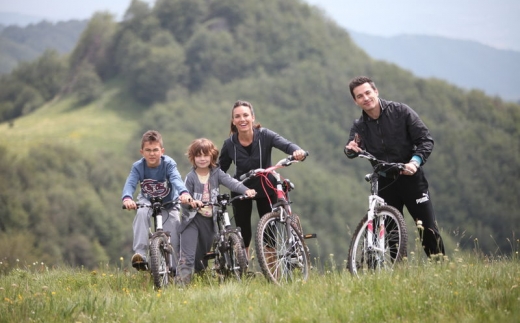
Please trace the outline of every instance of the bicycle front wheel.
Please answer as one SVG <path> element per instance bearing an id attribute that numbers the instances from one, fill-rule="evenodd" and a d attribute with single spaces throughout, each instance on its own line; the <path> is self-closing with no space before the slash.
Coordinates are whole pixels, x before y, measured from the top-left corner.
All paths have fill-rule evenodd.
<path id="1" fill-rule="evenodd" d="M 170 280 L 170 252 L 167 251 L 171 248 L 168 242 L 166 237 L 158 236 L 153 238 L 150 245 L 150 265 L 151 273 L 153 277 L 154 285 L 157 289 L 161 289 L 167 286 Z"/>
<path id="2" fill-rule="evenodd" d="M 279 212 L 272 212 L 263 216 L 258 223 L 255 239 L 257 255 L 260 267 L 265 277 L 270 281 L 277 284 L 300 280 L 304 281 L 308 279 L 310 267 L 310 257 L 308 249 L 301 234 L 297 224 L 288 219 L 289 223 L 280 221 L 280 216 Z"/>
<path id="3" fill-rule="evenodd" d="M 354 275 L 360 275 L 368 272 L 391 271 L 394 265 L 407 255 L 407 241 L 408 239 L 405 221 L 401 213 L 393 207 L 385 205 L 376 208 L 374 221 L 368 221 L 368 215 L 365 215 L 355 231 L 350 245 L 347 266 L 348 270 Z"/>
<path id="4" fill-rule="evenodd" d="M 225 256 L 226 260 L 225 271 L 224 277 L 233 277 L 237 279 L 237 280 L 241 280 L 242 276 L 246 273 L 248 265 L 247 257 L 244 248 L 243 239 L 236 233 L 232 232 L 227 235 L 228 247 Z"/>

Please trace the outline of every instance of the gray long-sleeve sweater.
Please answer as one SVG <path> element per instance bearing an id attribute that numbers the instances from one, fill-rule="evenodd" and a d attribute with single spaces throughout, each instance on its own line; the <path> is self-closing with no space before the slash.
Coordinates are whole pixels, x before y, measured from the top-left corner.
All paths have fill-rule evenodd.
<path id="1" fill-rule="evenodd" d="M 248 188 L 240 182 L 221 170 L 219 167 L 210 169 L 210 175 L 208 181 L 209 182 L 210 198 L 211 202 L 216 202 L 217 197 L 220 193 L 220 185 L 227 187 L 230 191 L 235 192 L 240 194 L 244 194 Z M 195 173 L 195 169 L 192 168 L 185 178 L 185 185 L 189 192 L 195 200 L 201 200 L 204 188 L 204 184 L 200 183 L 197 174 Z M 180 231 L 181 233 L 184 229 L 195 216 L 197 214 L 197 210 L 191 210 L 187 207 L 183 207 L 183 211 Z M 216 215 L 217 207 L 213 207 L 213 220 L 216 225 Z"/>

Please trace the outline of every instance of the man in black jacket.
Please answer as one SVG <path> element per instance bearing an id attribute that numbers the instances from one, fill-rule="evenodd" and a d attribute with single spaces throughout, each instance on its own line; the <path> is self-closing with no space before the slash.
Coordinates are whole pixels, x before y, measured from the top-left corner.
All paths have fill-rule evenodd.
<path id="1" fill-rule="evenodd" d="M 369 77 L 361 76 L 353 79 L 349 85 L 351 94 L 355 102 L 363 111 L 361 117 L 354 122 L 350 132 L 348 143 L 345 147 L 349 158 L 356 158 L 359 152 L 365 150 L 379 159 L 390 162 L 405 163 L 406 169 L 401 172 L 401 176 L 393 176 L 389 174 L 379 177 L 379 195 L 390 205 L 396 208 L 402 213 L 404 205 L 416 222 L 421 221 L 423 229 L 422 244 L 427 256 L 445 254 L 443 242 L 438 229 L 428 188 L 428 183 L 421 166 L 425 164 L 434 146 L 434 142 L 427 128 L 415 111 L 405 104 L 380 99 L 379 94 L 374 82 Z"/>

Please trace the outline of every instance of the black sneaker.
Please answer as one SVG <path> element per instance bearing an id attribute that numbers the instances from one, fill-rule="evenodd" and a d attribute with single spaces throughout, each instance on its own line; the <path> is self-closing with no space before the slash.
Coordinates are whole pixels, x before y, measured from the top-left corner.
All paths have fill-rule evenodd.
<path id="1" fill-rule="evenodd" d="M 148 270 L 148 265 L 146 260 L 145 257 L 137 253 L 133 255 L 131 260 L 132 264 L 132 267 L 139 271 L 144 271 Z"/>

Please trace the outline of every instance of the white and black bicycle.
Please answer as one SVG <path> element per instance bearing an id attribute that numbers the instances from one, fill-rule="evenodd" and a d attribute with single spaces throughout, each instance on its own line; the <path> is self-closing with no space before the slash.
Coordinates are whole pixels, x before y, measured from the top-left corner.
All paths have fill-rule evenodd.
<path id="1" fill-rule="evenodd" d="M 371 184 L 371 194 L 369 197 L 369 205 L 367 213 L 359 223 L 354 233 L 349 250 L 347 266 L 348 270 L 354 275 L 358 275 L 370 272 L 387 271 L 392 270 L 394 265 L 407 255 L 407 242 L 408 238 L 406 225 L 403 215 L 395 208 L 386 204 L 383 198 L 378 195 L 378 179 L 382 171 L 388 173 L 394 171 L 398 174 L 400 171 L 405 169 L 404 164 L 400 163 L 391 163 L 379 160 L 366 151 L 362 151 L 358 156 L 369 160 L 373 167 L 373 173 L 365 175 L 365 180 Z"/>
<path id="2" fill-rule="evenodd" d="M 149 270 L 153 278 L 154 285 L 157 289 L 161 289 L 167 286 L 172 280 L 174 276 L 173 264 L 177 263 L 178 259 L 178 255 L 174 251 L 174 249 L 171 243 L 171 237 L 170 232 L 163 230 L 162 210 L 166 209 L 170 205 L 178 204 L 178 201 L 171 201 L 164 204 L 162 202 L 162 198 L 158 197 L 153 197 L 150 202 L 150 204 L 144 204 L 136 203 L 137 207 L 141 208 L 145 207 L 150 209 L 151 215 L 153 219 L 153 226 L 149 235 L 149 243 L 148 254 L 149 263 L 147 264 L 145 269 Z M 124 204 L 122 209 L 125 209 Z"/>

